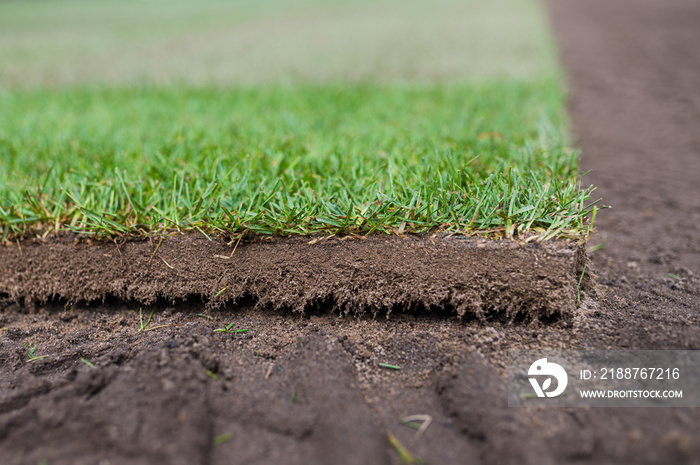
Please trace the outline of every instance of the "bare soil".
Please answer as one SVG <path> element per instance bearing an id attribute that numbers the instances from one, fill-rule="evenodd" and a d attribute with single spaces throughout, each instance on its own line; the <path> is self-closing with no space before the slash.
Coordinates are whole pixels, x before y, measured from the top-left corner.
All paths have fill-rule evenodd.
<path id="1" fill-rule="evenodd" d="M 237 302 L 244 297 L 255 300 L 258 308 L 289 309 L 302 312 L 319 308 L 357 315 L 367 312 L 388 314 L 392 311 L 452 311 L 461 317 L 468 313 L 482 318 L 491 312 L 513 317 L 526 312 L 530 317 L 569 318 L 573 315 L 580 292 L 588 290 L 590 279 L 580 282 L 586 263 L 584 246 L 580 243 L 563 241 L 531 242 L 500 241 L 443 235 L 398 237 L 380 236 L 328 238 L 283 238 L 242 242 L 208 238 L 199 233 L 151 240 L 109 243 L 67 238 L 10 242 L 0 249 L 0 291 L 13 301 L 31 305 L 57 299 L 73 303 L 104 301 L 108 298 L 150 304 L 161 298 L 171 301 L 194 300 L 207 303 L 208 307 Z"/>
<path id="2" fill-rule="evenodd" d="M 140 331 L 139 305 L 117 301 L 117 291 L 102 305 L 51 303 L 32 305 L 5 302 L 0 311 L 0 357 L 0 447 L 3 463 L 28 464 L 159 463 L 402 463 L 386 435 L 393 434 L 409 451 L 431 463 L 592 463 L 700 463 L 700 408 L 507 409 L 504 374 L 507 349 L 699 349 L 700 345 L 700 190 L 697 180 L 700 169 L 700 95 L 696 90 L 700 77 L 700 4 L 692 0 L 631 0 L 605 1 L 551 0 L 550 6 L 572 92 L 569 109 L 590 182 L 597 185 L 605 203 L 614 207 L 599 214 L 597 248 L 590 254 L 596 282 L 595 291 L 584 293 L 582 304 L 569 318 L 506 318 L 465 310 L 462 317 L 445 311 L 398 311 L 405 302 L 393 303 L 380 312 L 327 311 L 322 302 L 303 313 L 257 304 L 252 295 L 212 308 L 194 298 L 174 304 L 160 300 L 146 331 Z M 420 437 L 398 420 L 412 414 L 430 415 L 432 422 Z M 27 304 L 43 298 L 51 285 L 35 281 L 42 293 L 27 298 Z M 248 332 L 214 332 L 225 324 Z M 48 357 L 29 361 L 29 350 L 36 345 L 33 355 Z M 127 281 L 113 289 L 126 289 L 136 284 Z M 382 367 L 380 362 L 400 366 L 400 370 Z M 144 307 L 144 324 L 152 306 Z"/>

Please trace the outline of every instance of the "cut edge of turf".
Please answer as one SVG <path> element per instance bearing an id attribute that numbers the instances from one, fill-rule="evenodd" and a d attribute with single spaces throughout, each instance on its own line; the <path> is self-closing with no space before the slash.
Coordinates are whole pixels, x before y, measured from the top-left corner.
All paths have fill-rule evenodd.
<path id="1" fill-rule="evenodd" d="M 443 234 L 405 236 L 331 237 L 322 238 L 296 237 L 246 240 L 233 243 L 192 233 L 153 240 L 118 242 L 93 241 L 77 235 L 73 240 L 65 237 L 43 241 L 31 239 L 0 247 L 0 297 L 30 306 L 48 301 L 98 303 L 111 299 L 153 306 L 158 302 L 199 301 L 211 306 L 231 305 L 252 300 L 258 307 L 299 312 L 332 311 L 348 315 L 423 312 L 482 318 L 498 315 L 512 319 L 523 317 L 547 320 L 573 317 L 582 297 L 593 284 L 586 271 L 587 258 L 583 241 L 556 240 L 544 242 L 502 241 Z"/>

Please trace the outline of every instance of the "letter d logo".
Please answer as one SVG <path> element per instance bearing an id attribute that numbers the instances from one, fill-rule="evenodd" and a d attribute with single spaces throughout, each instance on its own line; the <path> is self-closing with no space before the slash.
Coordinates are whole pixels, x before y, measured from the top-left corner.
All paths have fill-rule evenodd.
<path id="1" fill-rule="evenodd" d="M 547 358 L 543 358 L 534 362 L 530 367 L 528 372 L 529 380 L 538 397 L 555 397 L 563 393 L 567 385 L 568 379 L 566 371 L 559 364 L 547 362 Z M 542 375 L 550 376 L 545 380 L 541 387 L 535 376 Z M 552 391 L 548 391 L 551 385 L 551 376 L 557 380 L 557 388 Z"/>

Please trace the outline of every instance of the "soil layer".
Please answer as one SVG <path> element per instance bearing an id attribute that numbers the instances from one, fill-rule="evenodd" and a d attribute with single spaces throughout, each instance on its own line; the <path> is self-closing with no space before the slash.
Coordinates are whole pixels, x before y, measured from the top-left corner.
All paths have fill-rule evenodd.
<path id="1" fill-rule="evenodd" d="M 137 305 L 116 303 L 88 307 L 46 304 L 35 307 L 6 303 L 0 312 L 0 447 L 3 463 L 26 464 L 160 463 L 177 464 L 258 463 L 402 463 L 387 434 L 391 433 L 407 450 L 432 464 L 665 463 L 698 463 L 700 455 L 700 408 L 507 409 L 504 377 L 507 349 L 700 349 L 700 188 L 696 180 L 700 169 L 700 106 L 699 81 L 700 5 L 694 0 L 590 0 L 552 0 L 550 6 L 572 92 L 570 112 L 590 181 L 612 209 L 600 213 L 597 224 L 600 233 L 590 259 L 596 272 L 596 296 L 588 296 L 572 319 L 524 321 L 451 317 L 439 312 L 393 312 L 390 318 L 318 311 L 296 312 L 253 307 L 242 301 L 210 310 L 202 303 L 159 304 L 144 332 Z M 432 421 L 421 436 L 398 420 L 414 414 L 429 415 Z M 247 332 L 230 333 L 213 331 L 228 325 Z"/>
<path id="2" fill-rule="evenodd" d="M 368 236 L 323 239 L 293 238 L 228 244 L 199 235 L 187 235 L 152 241 L 113 243 L 72 240 L 26 241 L 0 248 L 0 291 L 14 301 L 30 303 L 59 299 L 70 302 L 93 302 L 110 298 L 152 305 L 159 297 L 174 302 L 187 299 L 217 304 L 251 298 L 260 306 L 275 309 L 286 308 L 302 312 L 312 308 L 336 309 L 347 314 L 352 313 L 424 310 L 453 310 L 460 316 L 471 313 L 481 317 L 490 312 L 504 313 L 511 317 L 523 312 L 535 317 L 572 316 L 581 290 L 586 291 L 589 279 L 579 285 L 585 264 L 584 245 L 568 242 L 521 243 L 449 236 L 405 237 Z"/>

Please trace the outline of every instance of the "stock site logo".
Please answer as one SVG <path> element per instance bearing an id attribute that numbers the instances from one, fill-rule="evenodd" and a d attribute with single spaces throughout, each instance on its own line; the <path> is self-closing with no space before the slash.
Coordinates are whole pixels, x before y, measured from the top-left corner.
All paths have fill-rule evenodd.
<path id="1" fill-rule="evenodd" d="M 530 367 L 528 371 L 529 380 L 535 391 L 538 397 L 555 397 L 563 393 L 567 385 L 568 379 L 566 371 L 559 364 L 547 362 L 547 358 L 543 358 L 534 362 Z M 548 391 L 552 383 L 552 377 L 557 380 L 556 390 Z M 541 386 L 537 378 L 547 376 L 543 381 Z"/>

